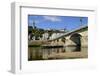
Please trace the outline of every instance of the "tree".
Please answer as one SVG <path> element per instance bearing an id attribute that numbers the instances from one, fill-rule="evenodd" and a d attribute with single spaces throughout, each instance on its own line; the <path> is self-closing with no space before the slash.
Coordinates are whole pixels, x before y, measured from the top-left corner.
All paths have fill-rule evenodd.
<path id="1" fill-rule="evenodd" d="M 33 27 L 32 26 L 28 26 L 28 34 L 31 34 L 33 29 Z"/>

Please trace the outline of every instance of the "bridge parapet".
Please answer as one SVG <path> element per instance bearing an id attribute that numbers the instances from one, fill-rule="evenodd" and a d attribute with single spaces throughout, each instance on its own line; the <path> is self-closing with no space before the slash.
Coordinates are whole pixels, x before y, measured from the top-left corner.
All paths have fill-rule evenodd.
<path id="1" fill-rule="evenodd" d="M 69 32 L 61 36 L 51 40 L 52 44 L 55 44 L 56 45 L 56 44 L 58 45 L 61 44 L 61 45 L 65 45 L 66 47 L 67 45 L 78 45 L 74 43 L 79 43 L 79 42 L 82 42 L 80 43 L 81 46 L 87 46 L 88 45 L 88 29 L 87 29 L 89 27 L 85 26 L 85 27 L 80 28 L 76 30 L 73 30 L 74 31 Z M 71 37 L 73 34 L 79 34 L 81 37 L 80 38 L 77 38 L 78 35 L 75 36 L 74 41 L 71 40 L 70 38 L 71 38 Z M 63 38 L 65 38 L 65 42 L 62 41 Z M 79 40 L 80 39 L 80 40 Z M 75 42 L 74 42 L 75 41 Z"/>

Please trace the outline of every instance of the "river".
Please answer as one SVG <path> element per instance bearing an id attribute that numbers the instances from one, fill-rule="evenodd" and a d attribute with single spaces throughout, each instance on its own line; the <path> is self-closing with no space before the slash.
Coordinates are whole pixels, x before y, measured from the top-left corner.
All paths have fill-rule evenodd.
<path id="1" fill-rule="evenodd" d="M 28 47 L 28 59 L 29 61 L 38 60 L 48 60 L 61 59 L 69 59 L 82 58 L 87 58 L 88 56 L 88 48 L 86 47 L 65 47 L 53 48 L 49 48 L 35 47 Z"/>

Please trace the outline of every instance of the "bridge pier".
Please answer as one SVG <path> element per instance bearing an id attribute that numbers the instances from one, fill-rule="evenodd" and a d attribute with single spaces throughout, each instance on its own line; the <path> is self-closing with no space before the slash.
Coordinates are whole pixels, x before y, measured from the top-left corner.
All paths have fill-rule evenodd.
<path id="1" fill-rule="evenodd" d="M 88 37 L 86 36 L 82 36 L 81 41 L 81 47 L 88 47 Z"/>

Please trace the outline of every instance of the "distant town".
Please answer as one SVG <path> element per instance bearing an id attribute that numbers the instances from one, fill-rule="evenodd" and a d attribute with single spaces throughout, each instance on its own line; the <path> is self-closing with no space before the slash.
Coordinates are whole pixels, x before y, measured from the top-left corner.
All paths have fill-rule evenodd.
<path id="1" fill-rule="evenodd" d="M 49 28 L 45 30 L 46 29 L 39 28 L 35 26 L 35 22 L 33 22 L 33 26 L 28 26 L 28 40 L 50 40 L 58 37 L 65 34 L 67 31 L 68 33 L 68 30 L 64 28 L 65 29 L 56 30 L 58 29 L 51 29 Z"/>

